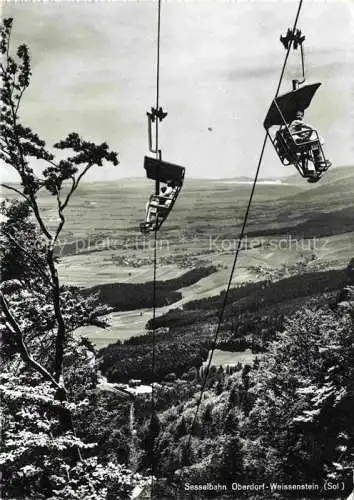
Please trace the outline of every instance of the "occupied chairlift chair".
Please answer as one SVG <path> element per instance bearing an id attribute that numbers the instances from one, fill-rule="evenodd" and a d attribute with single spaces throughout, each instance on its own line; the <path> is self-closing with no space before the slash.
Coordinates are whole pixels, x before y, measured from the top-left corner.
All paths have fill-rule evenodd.
<path id="1" fill-rule="evenodd" d="M 147 209 L 147 220 L 139 225 L 142 232 L 158 231 L 163 223 L 166 219 L 171 211 L 181 189 L 183 184 L 185 169 L 184 167 L 146 156 L 144 159 L 144 167 L 146 171 L 147 178 L 170 185 L 172 188 L 172 193 L 168 196 L 163 196 L 163 194 L 157 194 L 155 193 L 150 196 L 149 203 Z"/>
<path id="2" fill-rule="evenodd" d="M 303 85 L 306 80 L 303 43 L 305 38 L 300 29 L 288 29 L 286 36 L 280 36 L 280 40 L 286 50 L 300 50 L 302 77 L 301 81 L 293 79 L 293 91 L 274 98 L 263 124 L 280 159 L 284 165 L 293 164 L 302 176 L 310 182 L 317 182 L 321 177 L 324 171 L 332 164 L 325 158 L 322 146 L 323 141 L 316 130 L 302 122 L 303 113 L 309 106 L 315 93 L 321 84 Z M 271 134 L 270 129 L 276 125 L 276 131 Z M 312 167 L 309 162 L 313 163 Z"/>
<path id="3" fill-rule="evenodd" d="M 298 131 L 290 129 L 291 124 L 297 117 L 299 111 L 303 113 L 309 106 L 315 93 L 321 84 L 317 84 L 305 85 L 299 88 L 294 88 L 291 92 L 281 95 L 274 99 L 269 109 L 264 122 L 264 126 L 271 141 L 280 159 L 284 165 L 288 165 L 292 164 L 296 167 L 300 174 L 310 182 L 317 182 L 328 168 L 331 164 L 325 157 L 318 131 L 304 124 Z M 309 169 L 309 162 L 313 162 L 314 168 Z M 270 132 L 271 127 L 278 127 L 275 131 Z M 321 159 L 321 161 L 316 161 L 316 157 Z"/>

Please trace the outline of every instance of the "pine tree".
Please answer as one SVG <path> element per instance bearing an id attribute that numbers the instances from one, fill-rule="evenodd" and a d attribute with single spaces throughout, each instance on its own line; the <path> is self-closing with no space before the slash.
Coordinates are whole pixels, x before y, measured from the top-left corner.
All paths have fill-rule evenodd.
<path id="1" fill-rule="evenodd" d="M 192 441 L 187 438 L 182 442 L 181 447 L 181 451 L 180 466 L 183 467 L 187 467 L 193 464 L 193 459 L 194 455 L 192 449 Z"/>
<path id="2" fill-rule="evenodd" d="M 210 435 L 212 431 L 213 421 L 212 411 L 212 407 L 209 403 L 206 407 L 202 417 L 202 425 L 204 437 Z"/>
<path id="3" fill-rule="evenodd" d="M 184 416 L 182 416 L 182 417 L 178 422 L 175 431 L 174 435 L 174 439 L 177 441 L 180 440 L 181 437 L 185 436 L 188 432 L 187 426 L 186 423 Z"/>
<path id="4" fill-rule="evenodd" d="M 238 437 L 234 435 L 233 437 L 229 437 L 223 448 L 222 456 L 219 462 L 217 469 L 217 473 L 219 477 L 220 482 L 228 484 L 236 481 L 244 476 L 243 467 L 243 459 L 242 446 Z"/>
<path id="5" fill-rule="evenodd" d="M 150 418 L 146 431 L 144 443 L 145 454 L 142 458 L 142 466 L 149 468 L 150 466 L 152 469 L 152 475 L 155 475 L 157 470 L 157 462 L 158 458 L 157 453 L 157 442 L 161 427 L 160 421 L 157 412 L 153 411 Z"/>

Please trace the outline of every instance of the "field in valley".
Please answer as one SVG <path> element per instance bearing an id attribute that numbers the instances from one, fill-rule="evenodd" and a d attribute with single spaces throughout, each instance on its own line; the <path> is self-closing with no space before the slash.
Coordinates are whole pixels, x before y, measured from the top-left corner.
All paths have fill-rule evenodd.
<path id="1" fill-rule="evenodd" d="M 353 256 L 354 182 L 354 167 L 332 169 L 318 184 L 310 185 L 296 176 L 290 176 L 282 182 L 258 183 L 244 241 L 233 283 L 234 285 L 269 278 L 278 279 L 295 273 L 329 269 L 343 268 Z M 146 200 L 153 185 L 147 179 L 122 179 L 112 183 L 83 183 L 67 212 L 67 222 L 57 250 L 60 257 L 59 271 L 62 282 L 86 288 L 106 283 L 144 283 L 152 280 L 152 236 L 141 236 L 138 223 L 143 219 Z M 166 280 L 180 276 L 187 270 L 212 264 L 218 268 L 216 272 L 181 290 L 183 296 L 172 307 L 182 307 L 186 302 L 218 294 L 225 288 L 249 194 L 251 185 L 243 180 L 197 180 L 188 178 L 173 211 L 159 233 L 157 280 Z M 105 330 L 89 327 L 81 331 L 100 347 L 115 341 L 144 333 L 146 323 L 151 316 L 151 310 L 146 308 L 133 311 L 117 311 L 111 314 L 111 327 Z M 56 223 L 52 196 L 46 195 L 41 198 L 46 220 L 51 224 Z M 157 315 L 167 312 L 169 306 L 157 309 Z"/>
<path id="2" fill-rule="evenodd" d="M 294 273 L 345 267 L 352 256 L 354 237 L 352 221 L 354 217 L 354 168 L 344 168 L 331 171 L 319 184 L 311 186 L 292 175 L 284 184 L 260 184 L 257 188 L 247 230 L 247 234 L 239 260 L 233 283 L 235 285 L 272 276 L 276 278 Z M 182 299 L 172 306 L 181 308 L 184 303 L 220 293 L 226 286 L 244 212 L 249 194 L 250 185 L 231 181 L 187 180 L 174 210 L 160 232 L 158 279 L 164 280 L 179 276 L 188 268 L 212 263 L 218 267 L 217 272 L 182 290 Z M 144 214 L 145 200 L 149 193 L 150 182 L 140 179 L 118 181 L 116 186 L 101 184 L 83 186 L 80 198 L 82 206 L 87 206 L 89 199 L 95 204 L 81 212 L 80 221 L 72 217 L 67 238 L 73 238 L 75 234 L 85 238 L 76 245 L 83 248 L 78 254 L 63 257 L 60 267 L 61 277 L 65 282 L 85 287 L 111 282 L 140 283 L 152 280 L 152 238 L 139 235 L 138 224 Z M 99 331 L 93 327 L 85 328 L 85 333 L 100 347 L 113 341 L 144 333 L 146 321 L 152 316 L 149 309 L 112 313 L 110 329 Z M 98 241 L 97 245 L 84 248 L 84 239 L 93 242 Z M 170 307 L 157 309 L 157 315 L 165 313 Z"/>

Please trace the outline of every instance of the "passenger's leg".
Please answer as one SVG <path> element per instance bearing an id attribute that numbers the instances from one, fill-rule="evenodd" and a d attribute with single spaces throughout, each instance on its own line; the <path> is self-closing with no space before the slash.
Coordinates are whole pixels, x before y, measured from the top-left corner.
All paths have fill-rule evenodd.
<path id="1" fill-rule="evenodd" d="M 322 171 L 326 170 L 331 166 L 331 162 L 328 160 L 326 160 L 320 147 L 319 147 L 313 150 L 313 152 L 314 162 L 316 170 L 318 170 Z"/>
<path id="2" fill-rule="evenodd" d="M 324 158 L 321 149 L 318 147 L 317 147 L 313 149 L 313 153 L 315 164 L 317 164 L 324 161 Z"/>
<path id="3" fill-rule="evenodd" d="M 146 208 L 145 206 L 146 212 L 146 222 L 148 223 L 150 220 L 150 203 L 149 200 L 146 204 Z"/>

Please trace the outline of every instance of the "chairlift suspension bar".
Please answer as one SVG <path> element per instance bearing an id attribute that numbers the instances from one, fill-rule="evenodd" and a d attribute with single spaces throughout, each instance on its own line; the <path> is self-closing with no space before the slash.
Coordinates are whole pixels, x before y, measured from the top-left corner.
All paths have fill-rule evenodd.
<path id="1" fill-rule="evenodd" d="M 161 160 L 161 151 L 158 147 L 158 129 L 159 121 L 161 121 L 167 116 L 167 112 L 163 112 L 162 106 L 158 109 L 152 107 L 150 112 L 147 112 L 146 114 L 148 118 L 148 135 L 149 151 L 154 154 L 155 154 L 157 159 Z M 152 140 L 152 124 L 155 123 L 155 147 L 153 147 Z"/>
<path id="2" fill-rule="evenodd" d="M 300 29 L 292 29 L 288 28 L 286 36 L 280 36 L 280 40 L 286 50 L 288 50 L 292 46 L 293 50 L 297 50 L 300 46 L 301 63 L 302 71 L 302 81 L 293 80 L 293 90 L 297 89 L 299 84 L 303 84 L 306 80 L 305 71 L 304 55 L 303 42 L 305 41 L 305 37 L 302 33 Z"/>
<path id="3" fill-rule="evenodd" d="M 156 159 L 161 161 L 162 153 L 159 147 L 159 124 L 167 115 L 160 106 L 160 51 L 161 29 L 161 0 L 158 0 L 157 32 L 157 51 L 156 74 L 156 107 L 151 109 L 152 113 L 149 117 L 149 121 L 150 135 L 151 133 L 151 120 L 155 122 L 155 147 L 152 151 L 150 140 L 150 151 L 156 154 Z M 155 179 L 155 194 L 159 195 L 160 185 L 159 179 Z"/>

